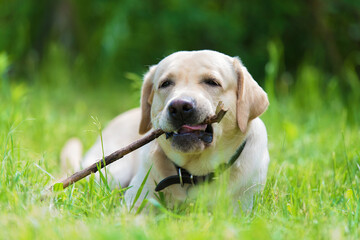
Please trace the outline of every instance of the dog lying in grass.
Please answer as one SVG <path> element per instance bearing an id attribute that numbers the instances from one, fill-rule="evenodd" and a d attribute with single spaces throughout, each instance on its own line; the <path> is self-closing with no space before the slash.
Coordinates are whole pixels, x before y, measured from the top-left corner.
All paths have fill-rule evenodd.
<path id="1" fill-rule="evenodd" d="M 103 131 L 104 153 L 106 155 L 138 139 L 152 128 L 164 130 L 167 134 L 160 137 L 142 148 L 127 155 L 121 160 L 113 163 L 108 168 L 112 183 L 123 187 L 132 186 L 125 193 L 126 206 L 138 208 L 145 198 L 155 198 L 157 192 L 162 192 L 168 201 L 184 201 L 190 195 L 195 197 L 198 186 L 206 182 L 210 188 L 215 187 L 215 175 L 226 171 L 230 175 L 227 187 L 235 203 L 240 200 L 242 209 L 247 210 L 252 208 L 253 194 L 261 190 L 266 180 L 269 159 L 266 128 L 258 117 L 267 109 L 269 102 L 266 94 L 253 78 L 237 57 L 233 58 L 215 51 L 204 50 L 202 51 L 183 51 L 172 54 L 150 68 L 144 77 L 141 95 L 141 108 L 128 111 L 115 118 Z M 81 156 L 81 142 L 73 139 L 65 145 L 61 157 L 63 166 L 70 165 L 73 171 L 89 166 L 103 155 L 100 138 L 82 159 Z M 214 115 L 219 101 L 229 110 L 220 124 L 200 124 L 209 116 Z"/>

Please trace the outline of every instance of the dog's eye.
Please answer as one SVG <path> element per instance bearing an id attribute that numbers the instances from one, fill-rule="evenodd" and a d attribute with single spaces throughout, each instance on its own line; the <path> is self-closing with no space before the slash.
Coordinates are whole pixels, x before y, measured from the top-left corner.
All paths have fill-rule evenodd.
<path id="1" fill-rule="evenodd" d="M 173 85 L 173 82 L 170 80 L 166 80 L 164 81 L 160 84 L 159 88 L 165 88 L 171 85 Z"/>
<path id="2" fill-rule="evenodd" d="M 214 87 L 221 87 L 221 86 L 216 80 L 212 79 L 205 79 L 203 82 L 208 85 Z"/>

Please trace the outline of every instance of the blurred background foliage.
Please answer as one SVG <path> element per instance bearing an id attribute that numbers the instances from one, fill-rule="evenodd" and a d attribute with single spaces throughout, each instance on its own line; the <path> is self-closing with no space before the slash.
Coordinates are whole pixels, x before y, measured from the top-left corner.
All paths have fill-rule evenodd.
<path id="1" fill-rule="evenodd" d="M 338 94 L 345 106 L 355 101 L 360 102 L 360 0 L 317 0 L 295 1 L 271 0 L 273 1 L 201 0 L 197 1 L 161 0 L 136 1 L 132 0 L 105 1 L 101 0 L 86 1 L 54 0 L 23 1 L 19 0 L 1 0 L 0 13 L 0 52 L 5 52 L 12 63 L 6 72 L 8 81 L 24 81 L 28 83 L 38 82 L 44 85 L 68 83 L 81 86 L 118 83 L 127 87 L 132 80 L 146 71 L 147 66 L 155 64 L 165 56 L 179 50 L 213 49 L 232 56 L 240 56 L 256 80 L 269 91 L 270 97 L 286 96 L 295 88 L 306 88 L 310 97 L 299 97 L 300 103 L 303 107 L 315 107 L 325 95 Z"/>
<path id="2" fill-rule="evenodd" d="M 360 239 L 360 181 L 359 174 L 360 156 L 359 147 L 360 125 L 360 0 L 255 0 L 251 1 L 231 0 L 200 0 L 196 1 L 180 0 L 0 0 L 0 225 L 1 239 L 92 239 L 122 238 L 127 239 L 161 238 L 208 239 L 259 239 L 260 234 L 269 234 L 275 239 Z M 264 87 L 270 99 L 270 107 L 262 117 L 267 127 L 271 160 L 265 191 L 256 198 L 253 212 L 240 218 L 233 214 L 233 209 L 226 196 L 212 192 L 200 196 L 194 206 L 191 202 L 185 211 L 175 209 L 174 213 L 151 214 L 145 218 L 133 218 L 121 212 L 118 189 L 110 192 L 105 184 L 93 188 L 91 181 L 69 188 L 59 195 L 44 200 L 40 194 L 49 183 L 62 176 L 59 157 L 62 146 L 71 137 L 75 136 L 81 139 L 85 150 L 92 146 L 99 133 L 93 122 L 92 115 L 104 124 L 123 111 L 139 105 L 139 92 L 142 76 L 150 65 L 158 63 L 162 58 L 176 50 L 213 49 L 232 56 L 239 56 L 257 81 Z M 212 214 L 208 210 L 208 198 L 216 205 Z"/>

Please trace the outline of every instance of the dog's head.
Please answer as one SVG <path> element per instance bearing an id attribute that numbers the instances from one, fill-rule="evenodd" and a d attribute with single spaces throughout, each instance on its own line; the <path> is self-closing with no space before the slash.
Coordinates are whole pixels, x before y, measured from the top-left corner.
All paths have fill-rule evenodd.
<path id="1" fill-rule="evenodd" d="M 170 138 L 161 137 L 158 141 L 163 149 L 181 154 L 198 154 L 208 150 L 214 149 L 219 142 L 228 142 L 235 137 L 246 133 L 249 122 L 263 113 L 268 105 L 267 95 L 254 80 L 238 58 L 233 58 L 215 51 L 203 50 L 205 51 L 177 52 L 165 58 L 157 66 L 152 66 L 144 78 L 141 100 L 142 115 L 139 132 L 143 134 L 152 128 L 160 128 L 171 134 Z M 225 107 L 229 110 L 222 122 L 218 124 L 206 125 L 201 124 L 205 118 L 215 114 L 216 107 L 219 101 L 223 102 Z"/>

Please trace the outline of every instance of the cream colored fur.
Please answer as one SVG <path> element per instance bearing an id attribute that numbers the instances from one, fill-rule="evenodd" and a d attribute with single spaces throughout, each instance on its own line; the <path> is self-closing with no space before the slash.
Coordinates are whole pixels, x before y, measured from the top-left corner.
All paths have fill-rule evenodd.
<path id="1" fill-rule="evenodd" d="M 235 202 L 240 199 L 245 209 L 251 209 L 253 194 L 261 189 L 265 182 L 269 160 L 266 129 L 262 121 L 258 118 L 266 109 L 269 103 L 266 94 L 251 76 L 238 58 L 233 58 L 215 51 L 203 50 L 204 51 L 177 52 L 163 59 L 159 64 L 152 66 L 145 76 L 142 91 L 141 108 L 128 111 L 115 118 L 105 129 L 103 133 L 105 155 L 131 143 L 153 128 L 159 128 L 170 132 L 177 129 L 172 129 L 167 111 L 169 103 L 173 100 L 189 96 L 195 99 L 202 118 L 214 114 L 218 102 L 222 101 L 229 111 L 218 125 L 213 123 L 214 139 L 210 146 L 198 145 L 186 152 L 173 147 L 170 141 L 163 136 L 109 166 L 108 170 L 112 177 L 113 184 L 129 185 L 133 187 L 125 193 L 125 201 L 129 207 L 148 170 L 152 166 L 151 171 L 141 196 L 136 206 L 141 202 L 146 192 L 149 192 L 148 198 L 154 198 L 155 182 L 159 182 L 166 177 L 176 174 L 173 162 L 195 175 L 205 175 L 213 171 L 219 164 L 228 161 L 238 147 L 246 140 L 246 145 L 241 155 L 230 169 L 230 178 L 228 188 Z M 179 185 L 173 185 L 163 190 L 170 201 L 184 201 L 188 196 L 189 192 L 196 192 L 196 187 L 191 187 L 188 192 L 189 184 L 183 188 Z M 101 145 L 99 139 L 81 161 L 81 168 L 87 167 L 101 157 Z M 79 157 L 73 157 L 68 153 L 71 148 L 71 144 L 63 149 L 63 162 L 72 162 L 71 166 L 76 168 Z M 212 87 L 204 84 L 203 80 L 208 78 L 215 79 L 222 87 Z M 163 89 L 159 88 L 160 83 L 168 78 L 175 82 L 173 86 Z"/>

